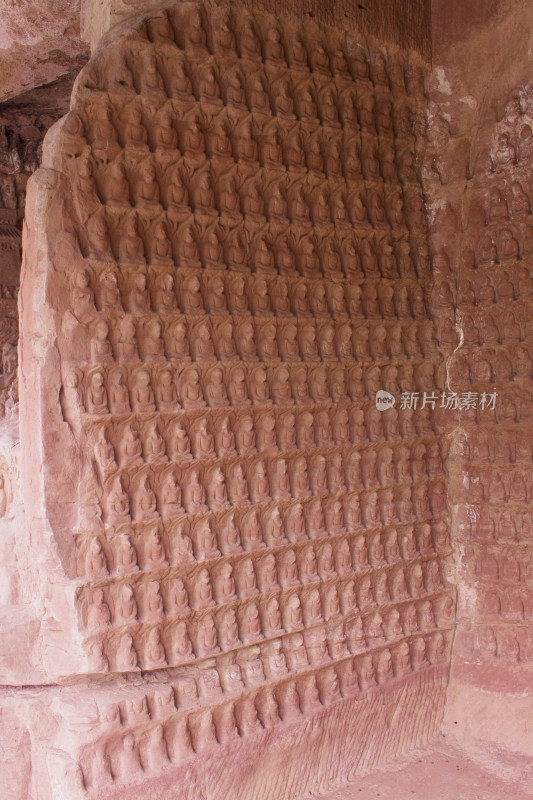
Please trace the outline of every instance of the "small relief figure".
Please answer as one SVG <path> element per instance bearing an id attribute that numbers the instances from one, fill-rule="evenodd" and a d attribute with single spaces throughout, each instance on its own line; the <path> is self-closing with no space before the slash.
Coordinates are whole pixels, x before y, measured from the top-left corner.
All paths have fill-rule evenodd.
<path id="1" fill-rule="evenodd" d="M 89 245 L 89 257 L 103 261 L 113 261 L 114 258 L 110 242 L 108 225 L 105 218 L 102 214 L 96 214 L 87 222 L 87 230 Z"/>
<path id="2" fill-rule="evenodd" d="M 240 365 L 231 370 L 228 382 L 228 394 L 232 405 L 237 406 L 245 406 L 250 405 L 246 381 L 246 375 L 245 371 Z"/>
<path id="3" fill-rule="evenodd" d="M 196 184 L 193 188 L 193 193 L 192 193 L 195 209 L 210 213 L 214 212 L 215 206 L 215 197 L 211 175 L 210 171 L 203 171 L 196 179 Z"/>
<path id="4" fill-rule="evenodd" d="M 117 467 L 115 452 L 113 445 L 108 439 L 105 427 L 99 429 L 97 436 L 98 437 L 94 447 L 95 456 L 100 469 L 105 477 Z M 4 516 L 5 512 L 5 502 L 0 507 L 0 516 Z M 3 488 L 3 477 L 2 479 L 2 490 Z"/>
<path id="5" fill-rule="evenodd" d="M 198 370 L 194 365 L 183 370 L 179 378 L 179 388 L 181 404 L 185 409 L 205 407 L 206 403 L 203 394 Z"/>
<path id="6" fill-rule="evenodd" d="M 168 597 L 168 613 L 172 615 L 187 616 L 191 613 L 188 594 L 182 579 L 176 578 L 171 582 Z"/>
<path id="7" fill-rule="evenodd" d="M 516 154 L 515 149 L 511 143 L 507 134 L 499 134 L 496 145 L 491 157 L 493 172 L 498 172 L 511 167 L 516 163 Z"/>
<path id="8" fill-rule="evenodd" d="M 208 655 L 219 651 L 217 627 L 212 616 L 208 615 L 200 620 L 198 627 L 197 640 L 197 649 L 198 655 Z"/>
<path id="9" fill-rule="evenodd" d="M 142 347 L 144 361 L 148 362 L 159 361 L 163 361 L 165 356 L 165 344 L 162 335 L 162 326 L 158 319 L 153 319 L 144 325 Z"/>
<path id="10" fill-rule="evenodd" d="M 514 181 L 511 185 L 511 217 L 521 217 L 531 213 L 531 206 L 529 198 L 518 181 Z"/>
<path id="11" fill-rule="evenodd" d="M 238 227 L 233 233 L 229 235 L 227 239 L 226 258 L 227 267 L 235 271 L 247 271 L 249 268 L 247 257 L 248 256 L 246 243 L 241 230 Z"/>
<path id="12" fill-rule="evenodd" d="M 237 218 L 241 217 L 240 208 L 240 199 L 237 179 L 235 174 L 231 171 L 221 175 L 217 181 L 218 199 L 218 207 L 220 212 L 232 217 Z"/>
<path id="13" fill-rule="evenodd" d="M 205 490 L 203 486 L 200 482 L 200 474 L 198 469 L 193 469 L 188 475 L 187 480 L 184 486 L 184 500 L 186 510 L 190 513 L 197 513 L 207 511 Z"/>
<path id="14" fill-rule="evenodd" d="M 87 549 L 85 560 L 85 570 L 88 577 L 92 579 L 98 579 L 108 575 L 107 559 L 99 539 L 95 537 L 91 541 Z"/>
<path id="15" fill-rule="evenodd" d="M 133 589 L 131 585 L 127 583 L 122 585 L 119 595 L 115 601 L 114 612 L 114 622 L 119 624 L 133 622 L 137 620 L 138 616 L 138 609 Z"/>
<path id="16" fill-rule="evenodd" d="M 72 291 L 72 308 L 74 313 L 81 323 L 86 323 L 93 319 L 96 313 L 94 294 L 90 285 L 90 276 L 88 271 L 84 269 L 75 274 L 74 279 L 74 285 Z"/>
<path id="17" fill-rule="evenodd" d="M 131 423 L 125 427 L 119 444 L 120 464 L 123 467 L 136 467 L 142 465 L 142 446 L 138 432 L 133 427 Z"/>
<path id="18" fill-rule="evenodd" d="M 122 533 L 118 538 L 115 560 L 117 572 L 120 574 L 139 570 L 137 559 L 137 554 L 127 533 Z"/>
<path id="19" fill-rule="evenodd" d="M 172 460 L 177 461 L 184 459 L 191 459 L 192 455 L 190 438 L 184 425 L 180 420 L 177 420 L 173 426 L 169 442 L 169 455 Z"/>
<path id="20" fill-rule="evenodd" d="M 194 605 L 195 609 L 205 608 L 215 604 L 209 573 L 207 569 L 202 569 L 195 575 L 194 586 Z"/>
<path id="21" fill-rule="evenodd" d="M 135 199 L 137 207 L 144 208 L 159 207 L 160 203 L 160 192 L 154 165 L 150 163 L 143 168 L 141 178 L 137 182 L 135 190 Z"/>
<path id="22" fill-rule="evenodd" d="M 157 151 L 177 150 L 178 146 L 178 137 L 177 132 L 174 126 L 174 116 L 171 108 L 164 105 L 156 120 L 154 134 L 155 145 Z"/>
<path id="23" fill-rule="evenodd" d="M 147 475 L 144 475 L 139 484 L 138 488 L 134 494 L 133 503 L 135 511 L 135 518 L 138 519 L 154 516 L 158 513 L 157 508 L 156 496 L 152 489 Z"/>
<path id="24" fill-rule="evenodd" d="M 224 256 L 224 249 L 219 237 L 220 235 L 215 227 L 208 231 L 205 237 L 205 242 L 203 250 L 203 256 L 206 267 L 212 269 L 225 269 Z"/>
<path id="25" fill-rule="evenodd" d="M 121 294 L 118 284 L 118 278 L 116 272 L 112 269 L 106 269 L 99 278 L 98 286 L 99 310 L 114 309 L 118 309 L 122 310 Z"/>
<path id="26" fill-rule="evenodd" d="M 144 272 L 137 272 L 134 276 L 131 284 L 131 288 L 129 294 L 129 306 L 132 314 L 148 314 L 151 310 L 151 304 L 150 293 L 148 289 L 148 282 Z"/>
<path id="27" fill-rule="evenodd" d="M 165 566 L 169 563 L 166 558 L 164 546 L 157 525 L 148 531 L 146 535 L 147 540 L 144 549 L 145 565 L 149 568 L 156 568 Z M 162 612 L 162 602 L 159 597 L 158 602 L 161 606 L 161 614 Z M 157 586 L 157 595 L 158 593 L 158 584 L 155 582 Z M 152 587 L 154 593 L 156 587 Z"/>
<path id="28" fill-rule="evenodd" d="M 237 135 L 235 140 L 236 156 L 238 161 L 248 162 L 250 164 L 257 164 L 259 151 L 257 142 L 254 136 L 254 129 L 250 118 L 246 118 L 243 123 L 239 126 Z M 259 184 L 255 181 L 250 184 L 253 188 L 256 204 L 257 202 L 257 193 Z"/>
<path id="29" fill-rule="evenodd" d="M 258 74 L 251 79 L 249 91 L 249 102 L 250 110 L 264 114 L 271 114 L 270 98 L 266 91 L 260 74 Z M 263 145 L 264 149 L 263 154 L 265 163 L 269 165 L 279 165 L 281 162 L 281 151 L 278 139 L 278 130 L 276 126 L 269 131 L 265 130 L 266 134 Z"/>
<path id="30" fill-rule="evenodd" d="M 160 583 L 156 580 L 152 580 L 145 586 L 144 607 L 144 615 L 147 620 L 154 621 L 158 621 L 162 619 L 164 615 L 163 601 L 160 591 Z"/>
<path id="31" fill-rule="evenodd" d="M 289 477 L 287 463 L 285 459 L 280 459 L 275 462 L 274 469 L 270 480 L 272 491 L 272 497 L 277 500 L 288 499 L 291 495 L 290 477 Z"/>
<path id="32" fill-rule="evenodd" d="M 232 69 L 224 75 L 223 83 L 225 91 L 225 101 L 228 106 L 240 109 L 247 109 L 245 88 L 243 75 L 239 69 Z"/>
<path id="33" fill-rule="evenodd" d="M 241 192 L 241 208 L 244 215 L 254 218 L 257 221 L 264 221 L 264 210 L 263 187 L 257 179 L 252 178 L 243 185 Z M 264 241 L 264 237 L 260 237 L 260 241 Z"/>
<path id="34" fill-rule="evenodd" d="M 203 322 L 198 326 L 197 326 L 192 337 L 195 349 L 195 357 L 197 361 L 211 361 L 215 359 L 214 345 L 212 339 L 210 327 L 207 322 Z"/>
<path id="35" fill-rule="evenodd" d="M 152 49 L 148 49 L 141 55 L 141 61 L 142 67 L 140 73 L 140 84 L 141 94 L 164 95 L 164 87 L 162 79 L 158 69 L 156 54 Z"/>
<path id="36" fill-rule="evenodd" d="M 261 623 L 258 609 L 255 604 L 251 603 L 245 609 L 241 619 L 240 632 L 240 637 L 242 641 L 246 643 L 255 641 L 262 636 L 261 631 Z"/>
<path id="37" fill-rule="evenodd" d="M 165 442 L 158 429 L 157 422 L 152 422 L 149 426 L 147 436 L 145 440 L 145 460 L 149 463 L 163 463 L 167 461 Z"/>
<path id="38" fill-rule="evenodd" d="M 189 314 L 205 314 L 205 310 L 202 296 L 200 279 L 195 275 L 192 275 L 184 280 L 179 293 L 181 302 L 181 307 L 184 313 Z"/>
<path id="39" fill-rule="evenodd" d="M 176 294 L 174 288 L 174 276 L 169 273 L 171 272 L 165 272 L 159 276 L 156 283 L 155 300 L 155 304 L 158 311 L 174 311 L 177 306 Z"/>
<path id="40" fill-rule="evenodd" d="M 216 336 L 217 346 L 219 358 L 222 360 L 234 360 L 238 358 L 238 355 L 233 335 L 233 326 L 231 321 L 224 321 L 218 326 Z"/>
<path id="41" fill-rule="evenodd" d="M 168 61 L 169 87 L 169 93 L 170 97 L 187 102 L 194 100 L 192 84 L 188 74 L 187 66 L 185 60 L 180 56 Z"/>
<path id="42" fill-rule="evenodd" d="M 170 358 L 174 358 L 180 360 L 190 361 L 190 357 L 189 342 L 187 334 L 187 328 L 184 321 L 180 320 L 171 326 L 167 334 L 167 344 L 168 354 Z"/>
<path id="43" fill-rule="evenodd" d="M 228 504 L 228 498 L 224 474 L 219 466 L 212 471 L 208 484 L 208 496 L 209 508 L 212 510 L 219 510 Z"/>
<path id="44" fill-rule="evenodd" d="M 214 438 L 207 426 L 209 421 L 204 417 L 199 421 L 193 434 L 194 454 L 196 458 L 209 458 L 215 455 L 214 442 Z"/>
<path id="45" fill-rule="evenodd" d="M 246 559 L 245 561 L 241 561 L 239 565 L 238 580 L 238 592 L 240 599 L 245 598 L 257 593 L 257 588 L 256 577 L 253 563 L 251 559 Z"/>
<path id="46" fill-rule="evenodd" d="M 130 187 L 126 172 L 124 165 L 120 160 L 112 164 L 109 168 L 106 177 L 106 203 L 110 205 L 119 206 L 130 206 Z"/>
<path id="47" fill-rule="evenodd" d="M 153 231 L 151 247 L 151 263 L 161 266 L 172 265 L 173 263 L 172 248 L 164 222 L 160 221 L 156 225 Z"/>
<path id="48" fill-rule="evenodd" d="M 167 206 L 172 207 L 189 207 L 189 193 L 183 181 L 182 175 L 179 167 L 175 167 L 171 174 L 166 195 Z"/>
<path id="49" fill-rule="evenodd" d="M 306 522 L 303 507 L 301 503 L 297 503 L 288 509 L 285 519 L 285 528 L 289 541 L 295 542 L 306 537 L 307 533 L 306 528 Z"/>
<path id="50" fill-rule="evenodd" d="M 232 649 L 240 644 L 238 625 L 235 612 L 233 609 L 228 609 L 219 619 L 219 639 L 222 649 L 225 650 Z M 226 566 L 231 569 L 230 565 L 224 565 Z"/>
<path id="51" fill-rule="evenodd" d="M 112 115 L 106 97 L 106 102 L 97 104 L 93 107 L 94 119 L 92 129 L 92 145 L 96 150 L 101 149 L 105 150 L 109 148 L 113 149 L 113 145 L 116 146 L 118 135 L 112 120 Z M 71 136 L 79 135 L 83 135 L 83 125 L 77 114 L 73 117 L 70 117 L 65 126 L 67 134 Z"/>
<path id="52" fill-rule="evenodd" d="M 224 370 L 218 366 L 214 366 L 206 376 L 204 393 L 209 406 L 216 407 L 227 405 L 229 401 L 226 387 Z"/>
<path id="53" fill-rule="evenodd" d="M 225 283 L 221 276 L 215 274 L 209 281 L 207 285 L 206 299 L 208 308 L 211 313 L 219 315 L 227 313 L 228 309 L 227 303 Z"/>
<path id="54" fill-rule="evenodd" d="M 128 216 L 125 220 L 119 243 L 119 261 L 126 264 L 146 263 L 144 252 L 144 243 L 138 232 L 138 224 L 135 216 Z"/>
<path id="55" fill-rule="evenodd" d="M 229 417 L 223 417 L 216 431 L 216 441 L 217 453 L 219 456 L 232 455 L 236 453 L 235 442 L 235 437 L 231 429 Z"/>
<path id="56" fill-rule="evenodd" d="M 130 634 L 124 633 L 120 639 L 116 655 L 116 663 L 117 667 L 120 672 L 126 672 L 135 671 L 139 669 L 137 653 L 135 649 L 133 640 Z M 133 750 L 135 740 L 132 734 L 128 734 L 124 741 L 124 745 L 128 741 L 130 751 Z M 128 764 L 124 767 L 128 775 L 132 775 L 132 768 L 131 759 L 128 759 Z M 138 759 L 136 752 L 134 761 L 135 767 L 134 774 L 140 770 L 140 765 Z"/>
<path id="57" fill-rule="evenodd" d="M 224 555 L 235 553 L 242 551 L 239 529 L 237 527 L 235 520 L 235 514 L 232 512 L 225 516 L 219 527 L 219 535 L 221 544 L 221 548 Z"/>
<path id="58" fill-rule="evenodd" d="M 155 398 L 151 383 L 150 373 L 146 370 L 139 370 L 136 374 L 131 392 L 132 406 L 135 411 L 144 412 L 152 412 L 156 410 L 155 405 Z"/>
<path id="59" fill-rule="evenodd" d="M 155 395 L 158 411 L 174 411 L 178 405 L 177 392 L 176 388 L 174 384 L 172 371 L 165 369 L 158 374 L 155 391 Z"/>
<path id="60" fill-rule="evenodd" d="M 104 362 L 113 360 L 113 354 L 111 344 L 108 338 L 109 328 L 106 322 L 100 319 L 95 325 L 93 334 L 90 345 L 91 351 L 91 362 Z"/>
<path id="61" fill-rule="evenodd" d="M 97 630 L 109 626 L 110 622 L 110 612 L 108 604 L 105 602 L 104 591 L 100 588 L 96 588 L 92 593 L 90 602 L 87 611 L 87 628 L 90 630 Z"/>
<path id="62" fill-rule="evenodd" d="M 194 114 L 189 121 L 183 139 L 183 150 L 186 155 L 190 153 L 196 156 L 204 156 L 205 152 L 205 137 L 200 123 L 200 119 L 198 115 Z"/>
<path id="63" fill-rule="evenodd" d="M 109 413 L 108 403 L 108 399 L 103 372 L 97 371 L 91 374 L 86 395 L 86 409 L 89 414 L 95 414 L 100 415 Z"/>
<path id="64" fill-rule="evenodd" d="M 180 663 L 190 660 L 194 656 L 192 644 L 190 640 L 187 628 L 187 625 L 185 621 L 180 621 L 173 627 L 172 646 L 173 661 Z"/>
<path id="65" fill-rule="evenodd" d="M 118 360 L 133 361 L 139 361 L 139 356 L 136 337 L 136 330 L 135 325 L 130 316 L 125 316 L 120 320 L 116 326 L 116 352 Z"/>
<path id="66" fill-rule="evenodd" d="M 173 557 L 177 564 L 193 561 L 194 557 L 192 542 L 186 531 L 186 527 L 184 522 L 182 519 L 174 528 L 171 545 Z"/>
<path id="67" fill-rule="evenodd" d="M 257 462 L 250 477 L 250 494 L 253 502 L 260 502 L 271 499 L 269 481 L 266 466 L 264 462 Z"/>
<path id="68" fill-rule="evenodd" d="M 126 149 L 145 151 L 147 148 L 148 135 L 142 121 L 142 112 L 140 108 L 134 104 L 125 109 L 122 116 L 123 122 L 123 142 Z"/>

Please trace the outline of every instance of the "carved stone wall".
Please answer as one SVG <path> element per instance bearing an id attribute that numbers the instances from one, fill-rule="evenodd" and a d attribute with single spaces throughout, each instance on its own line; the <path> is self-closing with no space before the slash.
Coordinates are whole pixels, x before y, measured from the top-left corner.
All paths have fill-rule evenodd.
<path id="1" fill-rule="evenodd" d="M 455 597 L 448 579 L 449 542 L 445 474 L 446 440 L 439 436 L 445 417 L 426 408 L 400 409 L 400 394 L 445 390 L 443 359 L 427 304 L 433 291 L 422 189 L 414 161 L 417 123 L 425 115 L 424 70 L 418 56 L 334 31 L 226 7 L 183 3 L 125 31 L 95 56 L 79 76 L 69 115 L 47 135 L 42 168 L 30 184 L 22 290 L 21 405 L 24 498 L 34 557 L 25 588 L 41 599 L 43 609 L 32 675 L 34 685 L 85 675 L 83 689 L 63 691 L 53 734 L 39 745 L 56 796 L 131 797 L 131 785 L 151 777 L 161 797 L 171 797 L 178 769 L 184 796 L 196 797 L 209 784 L 211 797 L 294 797 L 296 793 L 346 782 L 378 761 L 428 740 L 440 722 L 452 639 Z M 249 778 L 227 776 L 227 758 L 253 763 Z M 381 388 L 397 397 L 397 406 L 380 412 L 374 399 Z M 88 725 L 75 727 L 84 708 Z"/>
<path id="2" fill-rule="evenodd" d="M 472 399 L 471 407 L 458 409 L 449 432 L 449 498 L 452 509 L 452 542 L 457 568 L 458 604 L 451 685 L 447 705 L 447 720 L 468 747 L 501 747 L 531 754 L 530 740 L 522 734 L 531 715 L 532 621 L 531 457 L 531 333 L 530 312 L 532 252 L 531 245 L 531 89 L 529 83 L 531 43 L 530 27 L 518 5 L 500 6 L 481 0 L 468 9 L 468 24 L 447 26 L 448 20 L 464 21 L 462 4 L 436 4 L 434 29 L 436 66 L 429 84 L 428 117 L 421 163 L 430 217 L 430 237 L 435 279 L 433 314 L 442 320 L 441 348 L 447 355 L 448 391 Z M 497 393 L 495 407 L 482 405 L 483 394 Z M 489 66 L 485 53 L 496 54 Z"/>
<path id="3" fill-rule="evenodd" d="M 530 584 L 532 577 L 531 543 L 533 532 L 530 510 L 531 417 L 533 409 L 530 385 L 533 369 L 530 351 L 531 330 L 529 307 L 533 286 L 531 273 L 532 235 L 529 174 L 533 152 L 527 94 L 510 98 L 503 120 L 486 126 L 478 138 L 479 151 L 467 212 L 467 231 L 461 254 L 463 263 L 457 287 L 458 323 L 463 332 L 463 345 L 453 358 L 452 367 L 457 385 L 479 391 L 480 385 L 494 384 L 501 397 L 496 413 L 464 420 L 459 448 L 466 475 L 462 487 L 455 486 L 459 529 L 465 538 L 464 581 L 475 589 L 475 605 L 467 610 L 472 626 L 469 644 L 475 659 L 517 663 L 533 659 L 533 643 L 529 621 L 532 613 Z"/>
<path id="4" fill-rule="evenodd" d="M 21 250 L 21 232 L 27 181 L 30 174 L 37 168 L 39 161 L 39 143 L 40 133 L 36 128 L 32 133 L 37 133 L 37 138 L 21 138 L 17 132 L 0 124 L 0 350 L 2 362 L 0 369 L 0 417 L 6 414 L 6 406 L 9 413 L 14 410 L 18 401 L 18 388 L 16 384 L 18 327 L 17 298 L 20 274 Z"/>

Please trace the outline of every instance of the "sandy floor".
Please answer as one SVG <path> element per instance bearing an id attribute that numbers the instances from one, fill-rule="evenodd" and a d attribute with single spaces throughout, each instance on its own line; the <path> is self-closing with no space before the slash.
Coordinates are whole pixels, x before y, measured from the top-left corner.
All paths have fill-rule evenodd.
<path id="1" fill-rule="evenodd" d="M 386 770 L 381 770 L 361 779 L 355 786 L 325 795 L 308 795 L 305 800 L 390 800 L 533 800 L 533 763 L 528 759 L 510 756 L 500 759 L 499 754 L 482 754 L 483 763 L 468 757 L 443 741 L 433 750 L 417 754 L 413 760 L 392 763 Z"/>

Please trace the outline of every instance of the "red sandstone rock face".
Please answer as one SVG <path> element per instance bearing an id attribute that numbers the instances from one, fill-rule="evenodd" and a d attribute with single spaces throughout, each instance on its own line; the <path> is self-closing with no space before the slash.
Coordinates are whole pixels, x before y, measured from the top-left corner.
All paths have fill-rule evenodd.
<path id="1" fill-rule="evenodd" d="M 450 464 L 452 502 L 455 508 L 460 594 L 457 658 L 458 673 L 489 689 L 511 690 L 527 683 L 531 658 L 531 556 L 529 456 L 531 381 L 529 302 L 531 275 L 531 120 L 527 62 L 528 36 L 511 7 L 500 10 L 499 29 L 476 27 L 465 42 L 460 35 L 439 53 L 445 65 L 435 71 L 430 101 L 433 129 L 438 121 L 441 158 L 445 164 L 454 163 L 454 173 L 444 174 L 434 167 L 431 181 L 427 183 L 434 216 L 432 245 L 438 256 L 436 268 L 441 295 L 453 300 L 456 327 L 461 336 L 461 345 L 447 362 L 451 386 L 458 391 L 480 392 L 489 386 L 499 394 L 495 412 L 460 414 Z M 498 44 L 502 40 L 514 41 L 517 55 L 513 60 Z M 482 56 L 483 47 L 494 49 L 495 62 L 489 69 Z"/>
<path id="2" fill-rule="evenodd" d="M 442 447 L 437 439 L 446 415 L 433 413 L 423 397 L 445 389 L 442 359 L 426 304 L 432 291 L 422 193 L 415 167 L 412 125 L 424 107 L 424 75 L 417 58 L 309 26 L 280 25 L 271 17 L 184 4 L 137 26 L 100 52 L 80 75 L 70 115 L 50 133 L 30 194 L 22 295 L 22 420 L 25 499 L 39 571 L 34 589 L 46 608 L 37 642 L 42 655 L 34 682 L 89 674 L 90 689 L 62 693 L 63 721 L 51 738 L 52 779 L 57 795 L 125 796 L 150 775 L 162 798 L 179 777 L 184 792 L 195 798 L 206 780 L 215 780 L 219 797 L 238 796 L 225 764 L 284 746 L 284 763 L 255 763 L 249 777 L 238 774 L 241 796 L 281 797 L 302 763 L 301 791 L 347 779 L 388 754 L 425 741 L 441 720 L 455 602 L 447 578 L 448 533 Z M 84 732 L 66 734 L 81 705 L 98 708 Z M 381 388 L 397 397 L 396 407 L 380 412 L 374 398 Z M 400 408 L 400 393 L 420 393 L 422 409 Z M 371 744 L 363 732 L 369 720 L 376 734 Z M 333 748 L 338 748 L 333 774 L 327 766 Z M 317 737 L 309 764 L 310 732 Z"/>
<path id="3" fill-rule="evenodd" d="M 75 74 L 88 56 L 86 44 L 79 37 L 79 3 L 74 0 L 56 0 L 52 3 L 45 0 L 32 1 L 20 0 L 15 3 L 5 0 L 0 3 L 0 15 L 2 22 L 0 33 L 0 49 L 2 53 L 2 70 L 0 74 L 0 99 L 5 100 L 37 86 L 50 83 L 67 74 Z"/>

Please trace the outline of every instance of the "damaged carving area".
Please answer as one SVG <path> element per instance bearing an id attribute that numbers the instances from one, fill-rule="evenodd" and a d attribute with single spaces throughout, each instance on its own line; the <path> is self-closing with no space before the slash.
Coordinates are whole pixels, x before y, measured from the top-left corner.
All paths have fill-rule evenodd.
<path id="1" fill-rule="evenodd" d="M 13 281 L 6 281 L 6 346 L 2 350 L 0 448 L 1 709 L 9 764 L 19 763 L 7 800 L 156 797 L 308 800 L 362 797 L 427 797 L 428 778 L 443 798 L 487 786 L 487 800 L 527 796 L 526 743 L 531 665 L 530 384 L 533 361 L 529 346 L 531 97 L 526 78 L 513 71 L 514 93 L 503 103 L 499 80 L 487 94 L 477 71 L 462 79 L 449 60 L 429 69 L 425 3 L 407 2 L 401 30 L 389 36 L 379 3 L 339 21 L 332 10 L 274 13 L 268 4 L 160 3 L 101 4 L 92 22 L 94 53 L 77 77 L 67 113 L 51 128 L 53 114 L 25 115 L 17 126 L 9 105 L 2 142 L 2 204 Z M 20 339 L 15 358 L 19 234 L 24 209 L 23 262 L 18 300 Z M 494 724 L 504 703 L 510 716 Z"/>

